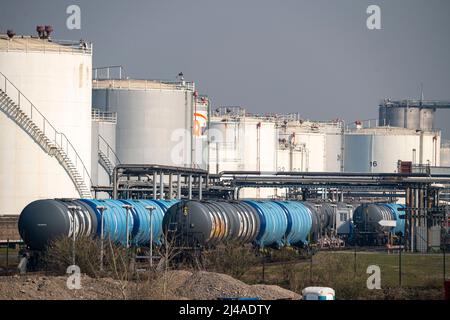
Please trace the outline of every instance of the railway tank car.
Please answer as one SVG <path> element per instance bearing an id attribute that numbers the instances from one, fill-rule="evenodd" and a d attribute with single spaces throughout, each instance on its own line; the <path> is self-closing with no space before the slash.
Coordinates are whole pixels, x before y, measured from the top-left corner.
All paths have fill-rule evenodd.
<path id="1" fill-rule="evenodd" d="M 353 237 L 356 242 L 361 245 L 377 245 L 384 244 L 388 241 L 389 235 L 400 236 L 404 234 L 405 225 L 404 212 L 405 205 L 385 203 L 374 203 L 370 204 L 363 204 L 356 208 L 353 215 L 353 222 L 354 228 L 353 233 Z"/>
<path id="2" fill-rule="evenodd" d="M 162 231 L 162 219 L 167 209 L 179 200 L 106 200 L 84 199 L 47 199 L 32 202 L 23 209 L 18 222 L 19 233 L 29 248 L 33 250 L 43 250 L 51 240 L 61 236 L 73 237 L 74 232 L 76 237 L 84 236 L 91 237 L 99 236 L 101 232 L 101 212 L 97 207 L 101 206 L 105 208 L 103 214 L 104 238 L 120 244 L 126 244 L 127 226 L 127 216 L 128 218 L 128 233 L 131 245 L 147 245 L 150 241 L 150 215 L 147 207 L 153 207 L 152 215 L 153 243 L 157 245 L 161 245 Z M 131 206 L 129 214 L 124 207 L 127 204 Z"/>
<path id="3" fill-rule="evenodd" d="M 219 201 L 191 201 L 181 202 L 170 208 L 163 220 L 164 231 L 173 236 L 180 245 L 192 247 L 208 247 L 224 241 L 231 241 L 241 243 L 252 243 L 258 247 L 278 247 L 286 245 L 301 246 L 308 243 L 311 230 L 315 229 L 319 230 L 321 226 L 317 226 L 320 220 L 314 206 L 309 206 L 304 203 L 295 201 L 261 201 L 249 200 L 229 202 Z M 247 234 L 245 238 L 236 235 Z M 241 212 L 238 216 L 234 212 Z"/>
<path id="4" fill-rule="evenodd" d="M 235 201 L 213 200 L 158 200 L 126 199 L 118 200 L 70 199 L 35 200 L 23 209 L 18 222 L 19 233 L 24 241 L 31 250 L 43 250 L 50 241 L 60 236 L 77 236 L 98 237 L 101 232 L 101 214 L 100 207 L 104 207 L 103 216 L 104 238 L 123 245 L 127 243 L 133 246 L 148 246 L 150 241 L 150 227 L 152 223 L 153 244 L 158 246 L 164 243 L 164 233 L 175 240 L 183 247 L 187 246 L 191 248 L 213 247 L 219 243 L 236 242 L 242 244 L 252 244 L 258 248 L 290 246 L 300 248 L 311 243 L 317 243 L 321 240 L 336 234 L 340 237 L 348 235 L 349 242 L 356 242 L 362 245 L 375 245 L 384 244 L 390 236 L 403 234 L 404 228 L 403 205 L 381 203 L 360 205 L 353 211 L 355 205 L 344 203 L 320 203 L 280 200 L 249 200 Z M 129 205 L 128 213 L 124 205 Z M 353 213 L 353 222 L 351 222 L 351 213 Z M 150 224 L 150 208 L 152 220 Z"/>

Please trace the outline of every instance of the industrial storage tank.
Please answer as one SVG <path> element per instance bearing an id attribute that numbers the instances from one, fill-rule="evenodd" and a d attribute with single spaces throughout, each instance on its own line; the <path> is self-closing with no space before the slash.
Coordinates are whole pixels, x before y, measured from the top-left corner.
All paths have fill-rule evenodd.
<path id="1" fill-rule="evenodd" d="M 50 241 L 62 236 L 72 237 L 75 231 L 75 237 L 92 237 L 101 235 L 101 215 L 100 207 L 103 207 L 104 239 L 124 245 L 127 241 L 127 218 L 128 220 L 128 232 L 130 245 L 143 246 L 148 246 L 150 239 L 150 225 L 153 227 L 153 244 L 160 245 L 163 240 L 162 219 L 168 209 L 179 201 L 177 200 L 123 200 L 69 199 L 47 199 L 30 202 L 21 212 L 18 223 L 19 233 L 27 246 L 35 250 L 43 250 Z M 150 223 L 150 213 L 148 207 L 152 207 L 152 219 Z M 130 205 L 131 207 L 128 213 L 124 205 Z"/>
<path id="2" fill-rule="evenodd" d="M 107 112 L 92 108 L 92 133 L 91 148 L 92 157 L 91 164 L 92 172 L 91 176 L 93 185 L 100 186 L 109 186 L 111 183 L 111 179 L 114 167 L 121 163 L 115 151 L 116 149 L 116 136 L 117 114 L 114 112 Z M 97 193 L 96 198 L 109 196 L 106 194 L 101 194 Z"/>
<path id="3" fill-rule="evenodd" d="M 195 154 L 202 154 L 207 151 L 195 150 L 194 135 L 194 124 L 195 116 L 196 93 L 194 83 L 182 80 L 176 81 L 138 80 L 134 79 L 93 79 L 92 105 L 105 111 L 117 113 L 116 152 L 122 163 L 147 164 L 156 164 L 191 167 L 206 169 L 207 165 L 207 157 L 195 156 Z"/>
<path id="4" fill-rule="evenodd" d="M 379 106 L 379 126 L 386 126 L 406 128 L 416 130 L 430 131 L 433 130 L 434 122 L 434 116 L 436 109 L 428 107 L 420 107 L 420 101 L 412 100 L 392 101 L 384 100 Z"/>
<path id="5" fill-rule="evenodd" d="M 253 171 L 261 171 L 272 172 L 276 171 L 277 164 L 276 160 L 277 154 L 277 133 L 275 121 L 273 119 L 256 116 L 246 115 L 245 112 L 238 114 L 226 114 L 218 116 L 212 116 L 210 124 L 210 167 L 209 169 L 211 173 L 218 173 L 222 171 L 234 171 L 238 170 Z M 274 195 L 274 189 L 265 188 L 259 189 L 243 188 L 239 194 L 239 198 L 268 198 Z"/>
<path id="6" fill-rule="evenodd" d="M 440 155 L 440 165 L 444 167 L 450 167 L 450 141 L 446 140 L 447 141 L 442 142 L 441 146 Z"/>
<path id="7" fill-rule="evenodd" d="M 338 172 L 342 171 L 342 153 L 343 131 L 343 122 L 339 120 L 327 121 L 321 122 L 305 120 L 284 120 L 282 116 L 278 121 L 278 125 L 279 146 L 278 150 L 279 156 L 277 166 L 279 168 L 286 168 L 286 152 L 283 150 L 297 150 L 301 152 L 298 157 L 290 160 L 289 168 L 301 168 L 297 171 L 310 172 Z M 292 151 L 289 156 L 292 158 Z"/>
<path id="8" fill-rule="evenodd" d="M 4 187 L 0 188 L 0 214 L 18 215 L 25 206 L 33 200 L 52 197 L 90 197 L 91 145 L 92 46 L 88 43 L 80 42 L 57 41 L 46 37 L 15 36 L 11 38 L 5 35 L 0 35 L 0 114 L 0 176 Z M 21 113 L 13 111 L 20 109 Z"/>
<path id="9" fill-rule="evenodd" d="M 425 132 L 402 128 L 380 127 L 375 128 L 359 129 L 345 132 L 344 172 L 377 173 L 394 173 L 398 171 L 398 161 L 410 161 L 415 165 L 425 165 L 440 166 L 440 132 Z"/>
<path id="10" fill-rule="evenodd" d="M 306 157 L 301 161 L 305 164 L 302 167 L 303 171 L 308 172 L 323 172 L 325 169 L 325 150 L 326 136 L 324 132 L 321 132 L 314 122 L 302 122 L 296 121 L 287 123 L 285 128 L 282 126 L 279 130 L 285 134 L 290 134 L 297 145 L 300 145 L 304 147 Z"/>
<path id="11" fill-rule="evenodd" d="M 306 163 L 307 155 L 306 151 L 303 147 L 299 147 L 294 149 L 292 148 L 282 148 L 284 149 L 279 148 L 277 151 L 277 171 L 280 172 L 288 171 L 295 172 L 304 172 Z"/>

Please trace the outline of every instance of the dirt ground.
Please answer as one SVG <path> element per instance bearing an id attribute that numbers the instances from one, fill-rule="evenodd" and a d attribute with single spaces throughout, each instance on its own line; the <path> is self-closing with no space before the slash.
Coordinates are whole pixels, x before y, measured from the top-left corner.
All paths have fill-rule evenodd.
<path id="1" fill-rule="evenodd" d="M 144 280 L 140 281 L 120 281 L 109 278 L 94 279 L 85 275 L 81 275 L 81 289 L 71 290 L 66 287 L 67 277 L 63 276 L 50 276 L 39 274 L 4 276 L 0 277 L 0 300 L 77 300 L 84 299 L 88 300 L 97 299 L 203 299 L 208 300 L 229 297 L 259 297 L 263 299 L 299 299 L 301 295 L 277 286 L 269 285 L 248 285 L 227 275 L 223 274 L 201 271 L 193 273 L 189 271 L 180 270 L 178 271 L 170 271 L 162 275 L 153 281 Z"/>

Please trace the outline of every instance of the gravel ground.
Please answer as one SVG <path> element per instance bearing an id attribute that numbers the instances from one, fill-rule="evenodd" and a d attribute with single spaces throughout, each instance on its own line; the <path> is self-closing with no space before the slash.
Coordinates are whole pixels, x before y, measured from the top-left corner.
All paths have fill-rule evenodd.
<path id="1" fill-rule="evenodd" d="M 97 299 L 202 299 L 209 300 L 224 297 L 259 297 L 263 299 L 299 299 L 300 295 L 277 286 L 269 285 L 248 285 L 227 275 L 201 271 L 193 273 L 189 271 L 180 270 L 163 273 L 154 281 L 150 283 L 145 280 L 139 283 L 133 282 L 122 282 L 108 278 L 94 279 L 82 274 L 81 281 L 81 290 L 69 290 L 66 285 L 67 277 L 63 276 L 48 276 L 36 274 L 7 276 L 0 277 L 0 300 L 65 300 L 84 299 L 88 300 Z"/>
<path id="2" fill-rule="evenodd" d="M 233 297 L 259 297 L 263 299 L 300 299 L 299 295 L 293 292 L 274 285 L 248 285 L 241 281 L 235 279 L 228 275 L 216 273 L 200 271 L 192 274 L 176 291 L 180 296 L 190 297 L 192 299 L 202 299 L 206 300 L 215 299 L 222 297 L 228 298 Z"/>

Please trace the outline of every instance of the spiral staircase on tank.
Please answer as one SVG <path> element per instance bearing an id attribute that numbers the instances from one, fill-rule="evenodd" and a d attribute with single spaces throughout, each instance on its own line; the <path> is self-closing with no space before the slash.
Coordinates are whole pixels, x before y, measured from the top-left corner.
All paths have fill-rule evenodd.
<path id="1" fill-rule="evenodd" d="M 6 114 L 11 119 L 20 127 L 48 154 L 55 157 L 69 175 L 75 186 L 81 198 L 92 198 L 90 187 L 92 183 L 90 175 L 78 153 L 64 133 L 57 131 L 53 125 L 48 120 L 23 94 L 4 74 L 0 72 L 0 110 Z"/>

